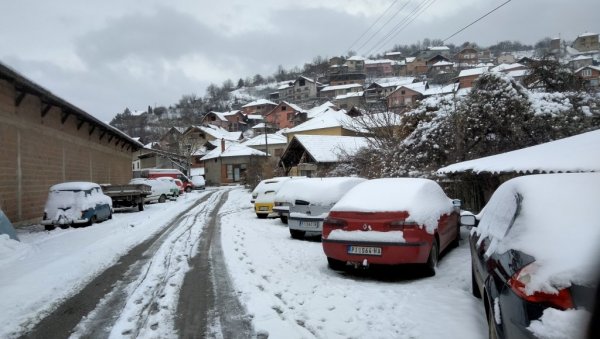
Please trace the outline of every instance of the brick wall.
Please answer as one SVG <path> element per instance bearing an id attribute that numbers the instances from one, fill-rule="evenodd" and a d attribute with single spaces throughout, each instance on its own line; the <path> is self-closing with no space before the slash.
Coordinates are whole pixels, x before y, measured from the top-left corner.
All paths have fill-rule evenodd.
<path id="1" fill-rule="evenodd" d="M 93 129 L 88 123 L 80 124 L 74 115 L 69 116 L 63 125 L 61 121 L 62 112 L 59 107 L 52 107 L 44 117 L 41 116 L 42 104 L 39 98 L 28 93 L 17 108 L 15 104 L 16 93 L 14 87 L 6 81 L 0 80 L 0 159 L 0 207 L 14 224 L 25 224 L 38 221 L 43 214 L 43 209 L 50 186 L 63 181 L 90 181 L 98 183 L 124 184 L 131 179 L 132 150 L 127 150 L 127 146 L 113 138 L 109 141 L 107 134 L 101 138 L 102 131 L 97 128 Z"/>

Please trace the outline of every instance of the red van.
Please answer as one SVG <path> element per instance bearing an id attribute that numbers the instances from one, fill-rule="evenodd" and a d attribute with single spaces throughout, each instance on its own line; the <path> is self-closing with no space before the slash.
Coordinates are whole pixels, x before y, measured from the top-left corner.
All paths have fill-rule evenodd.
<path id="1" fill-rule="evenodd" d="M 146 178 L 155 179 L 159 177 L 170 177 L 181 180 L 183 184 L 183 188 L 186 192 L 190 192 L 194 187 L 192 181 L 184 174 L 180 170 L 176 169 L 149 169 L 137 170 L 133 171 L 133 178 Z"/>

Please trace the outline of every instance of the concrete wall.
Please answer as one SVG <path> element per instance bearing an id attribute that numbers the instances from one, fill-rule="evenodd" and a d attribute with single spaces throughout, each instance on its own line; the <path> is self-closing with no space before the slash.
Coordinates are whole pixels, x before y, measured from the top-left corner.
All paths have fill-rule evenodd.
<path id="1" fill-rule="evenodd" d="M 35 222 L 41 218 L 49 187 L 57 183 L 67 181 L 87 181 L 118 184 L 126 183 L 131 179 L 132 153 L 122 141 L 117 144 L 117 138 L 112 138 L 109 143 L 107 134 L 100 139 L 101 131 L 96 127 L 90 134 L 91 126 L 87 123 L 80 124 L 74 115 L 69 115 L 64 124 L 61 122 L 62 110 L 54 105 L 43 118 L 41 113 L 44 106 L 36 95 L 27 94 L 17 108 L 15 99 L 17 94 L 13 85 L 0 79 L 0 172 L 0 207 L 14 224 L 25 224 Z"/>

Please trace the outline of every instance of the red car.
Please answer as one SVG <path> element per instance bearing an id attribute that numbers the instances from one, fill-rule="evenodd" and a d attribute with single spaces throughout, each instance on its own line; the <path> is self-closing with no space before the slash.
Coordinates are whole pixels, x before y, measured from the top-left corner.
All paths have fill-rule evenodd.
<path id="1" fill-rule="evenodd" d="M 356 266 L 367 266 L 371 264 L 393 265 L 404 264 L 426 264 L 429 275 L 434 275 L 439 255 L 443 251 L 453 245 L 457 245 L 460 237 L 459 226 L 460 201 L 447 198 L 440 186 L 432 180 L 413 178 L 391 178 L 366 181 L 354 187 L 332 208 L 323 225 L 322 240 L 323 248 L 328 260 L 329 267 L 333 269 L 342 269 L 348 264 Z"/>

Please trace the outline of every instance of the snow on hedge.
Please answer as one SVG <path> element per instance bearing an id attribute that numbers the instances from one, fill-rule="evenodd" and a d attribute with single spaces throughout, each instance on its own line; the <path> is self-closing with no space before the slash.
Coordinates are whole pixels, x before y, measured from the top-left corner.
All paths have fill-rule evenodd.
<path id="1" fill-rule="evenodd" d="M 290 181 L 286 182 L 276 194 L 275 201 L 282 202 L 293 202 L 296 200 L 302 200 L 310 202 L 311 205 L 319 205 L 324 206 L 334 204 L 347 192 L 352 188 L 362 182 L 367 180 L 363 178 L 353 177 L 328 177 L 326 178 L 309 178 Z"/>
<path id="2" fill-rule="evenodd" d="M 489 237 L 491 241 L 486 254 L 503 253 L 511 249 L 523 252 L 535 258 L 530 281 L 526 286 L 526 292 L 530 294 L 539 291 L 554 293 L 559 289 L 569 287 L 572 283 L 589 286 L 595 284 L 595 275 L 598 264 L 598 241 L 600 234 L 600 174 L 594 173 L 576 173 L 572 174 L 549 174 L 519 177 L 505 183 L 499 187 L 478 217 L 482 220 L 473 231 L 479 234 L 482 239 Z"/>
<path id="3" fill-rule="evenodd" d="M 440 186 L 432 180 L 416 178 L 386 178 L 366 181 L 354 187 L 332 207 L 331 211 L 374 212 L 383 212 L 406 211 L 410 214 L 406 221 L 412 221 L 425 226 L 428 233 L 433 233 L 437 227 L 440 216 L 451 213 L 453 209 L 452 201 L 445 194 Z"/>

